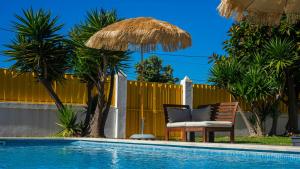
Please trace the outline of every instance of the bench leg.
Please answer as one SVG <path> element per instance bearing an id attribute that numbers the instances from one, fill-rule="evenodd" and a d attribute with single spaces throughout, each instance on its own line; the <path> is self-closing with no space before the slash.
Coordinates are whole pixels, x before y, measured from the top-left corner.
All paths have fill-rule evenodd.
<path id="1" fill-rule="evenodd" d="M 190 139 L 189 137 L 190 141 L 189 139 L 190 142 L 195 142 L 195 132 L 190 132 Z"/>
<path id="2" fill-rule="evenodd" d="M 203 134 L 202 133 L 203 141 L 203 142 L 207 142 L 207 131 L 204 127 L 202 132 Z"/>
<path id="3" fill-rule="evenodd" d="M 167 129 L 165 129 L 165 140 L 168 141 L 169 139 L 169 130 Z"/>
<path id="4" fill-rule="evenodd" d="M 213 131 L 209 131 L 208 134 L 208 142 L 214 142 L 214 132 Z"/>
<path id="5" fill-rule="evenodd" d="M 186 132 L 185 129 L 182 129 L 181 132 L 182 141 L 186 142 L 187 140 Z"/>
<path id="6" fill-rule="evenodd" d="M 234 143 L 234 130 L 231 130 L 230 133 L 230 142 L 233 143 Z"/>

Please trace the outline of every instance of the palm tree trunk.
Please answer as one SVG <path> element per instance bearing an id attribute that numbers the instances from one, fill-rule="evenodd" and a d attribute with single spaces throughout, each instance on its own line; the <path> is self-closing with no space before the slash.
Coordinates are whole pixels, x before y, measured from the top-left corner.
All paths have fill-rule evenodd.
<path id="1" fill-rule="evenodd" d="M 272 125 L 271 129 L 269 133 L 269 137 L 270 136 L 276 135 L 277 129 L 278 116 L 276 115 L 275 114 L 272 118 Z"/>
<path id="2" fill-rule="evenodd" d="M 255 131 L 255 135 L 258 136 L 263 136 L 264 133 L 263 128 L 263 124 L 260 114 L 259 104 L 254 102 L 255 103 L 251 103 L 251 110 L 254 116 L 255 124 L 254 122 Z"/>
<path id="3" fill-rule="evenodd" d="M 286 75 L 287 79 L 287 83 L 288 105 L 288 114 L 289 116 L 287 125 L 286 129 L 288 133 L 297 133 L 298 129 L 298 118 L 297 103 L 297 99 L 295 87 L 294 77 L 291 73 L 287 71 Z"/>
<path id="4" fill-rule="evenodd" d="M 51 82 L 45 79 L 41 79 L 43 80 L 40 80 L 42 84 L 43 84 L 50 96 L 55 102 L 56 106 L 57 106 L 58 110 L 62 110 L 64 107 L 63 103 L 61 101 L 56 93 L 53 88 Z"/>
<path id="5" fill-rule="evenodd" d="M 259 113 L 254 113 L 256 118 L 256 122 L 255 126 L 256 130 L 256 135 L 259 136 L 263 136 L 264 134 L 263 128 L 263 124 L 258 114 Z"/>
<path id="6" fill-rule="evenodd" d="M 100 134 L 101 123 L 102 119 L 102 113 L 104 108 L 105 102 L 105 89 L 106 73 L 102 70 L 106 70 L 104 69 L 99 68 L 98 73 L 98 83 L 97 81 L 96 86 L 98 93 L 98 98 L 97 107 L 94 115 L 93 120 L 91 127 L 91 134 L 89 134 L 93 137 L 102 137 L 104 136 Z"/>
<path id="7" fill-rule="evenodd" d="M 238 111 L 240 114 L 246 126 L 246 127 L 248 130 L 250 136 L 255 136 L 256 134 L 254 128 L 249 121 L 249 120 L 246 116 L 244 112 L 239 105 L 238 109 L 240 109 Z"/>
<path id="8" fill-rule="evenodd" d="M 105 133 L 104 132 L 105 126 L 107 119 L 109 113 L 112 100 L 114 85 L 114 73 L 115 75 L 114 71 L 111 71 L 110 76 L 110 85 L 108 97 L 105 107 L 102 113 L 103 117 L 102 115 L 100 130 L 100 136 L 105 137 Z"/>
<path id="9" fill-rule="evenodd" d="M 84 136 L 88 135 L 90 131 L 90 125 L 91 117 L 94 112 L 92 112 L 93 106 L 93 98 L 92 91 L 94 87 L 94 83 L 92 81 L 88 81 L 86 85 L 87 93 L 87 107 L 85 119 L 84 124 L 84 128 L 82 134 Z"/>

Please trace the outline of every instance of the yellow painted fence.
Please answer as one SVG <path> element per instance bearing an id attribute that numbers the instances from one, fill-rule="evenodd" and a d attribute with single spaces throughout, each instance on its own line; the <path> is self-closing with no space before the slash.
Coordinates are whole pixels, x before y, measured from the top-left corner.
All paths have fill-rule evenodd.
<path id="1" fill-rule="evenodd" d="M 221 102 L 231 102 L 231 95 L 225 91 L 214 86 L 203 84 L 194 84 L 193 87 L 193 108 L 197 108 L 201 105 L 213 104 Z"/>
<path id="2" fill-rule="evenodd" d="M 165 124 L 163 108 L 163 104 L 182 104 L 182 86 L 175 84 L 168 84 L 132 81 L 127 81 L 127 100 L 126 123 L 126 136 L 128 137 L 133 134 L 141 132 L 141 119 L 144 119 L 145 124 L 144 133 L 153 134 L 159 138 L 164 137 L 164 130 Z M 53 104 L 53 100 L 49 96 L 43 85 L 37 82 L 32 73 L 28 73 L 18 76 L 15 72 L 3 69 L 0 69 L 0 102 L 10 102 L 46 104 L 48 103 Z M 65 75 L 65 80 L 61 83 L 54 83 L 54 89 L 63 102 L 67 104 L 85 104 L 87 100 L 87 94 L 85 84 L 80 82 L 80 81 L 77 77 L 70 75 Z M 211 104 L 221 102 L 229 102 L 233 100 L 230 94 L 214 86 L 202 84 L 193 84 L 193 108 L 197 108 L 201 105 Z M 281 103 L 280 108 L 281 112 L 287 112 L 287 107 Z M 173 137 L 179 137 L 179 133 L 173 133 Z M 247 104 L 241 103 L 241 107 L 245 109 L 246 105 Z M 112 105 L 116 105 L 114 103 L 114 98 Z M 106 86 L 108 86 L 109 80 Z"/>
<path id="3" fill-rule="evenodd" d="M 127 101 L 126 124 L 126 136 L 129 137 L 135 133 L 140 133 L 141 129 L 141 120 L 143 117 L 145 125 L 144 133 L 153 134 L 157 137 L 160 138 L 164 137 L 164 130 L 165 124 L 163 108 L 163 104 L 182 104 L 182 89 L 181 85 L 155 83 L 144 82 L 128 81 L 127 88 Z M 178 133 L 174 133 L 175 136 Z"/>
<path id="4" fill-rule="evenodd" d="M 19 76 L 16 72 L 4 69 L 0 69 L 0 102 L 16 102 L 23 103 L 21 102 L 40 104 L 52 104 L 54 103 L 42 84 L 37 82 L 35 78 L 33 73 L 26 73 Z M 85 104 L 87 100 L 87 93 L 85 84 L 80 82 L 80 81 L 76 76 L 66 74 L 64 76 L 65 80 L 60 83 L 54 82 L 54 89 L 63 103 L 70 104 Z M 114 98 L 112 103 L 114 106 Z M 105 91 L 108 92 L 108 90 Z"/>

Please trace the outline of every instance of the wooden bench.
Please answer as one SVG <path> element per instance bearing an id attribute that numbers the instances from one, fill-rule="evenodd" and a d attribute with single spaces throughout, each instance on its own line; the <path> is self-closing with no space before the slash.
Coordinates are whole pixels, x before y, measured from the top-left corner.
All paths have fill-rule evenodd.
<path id="1" fill-rule="evenodd" d="M 169 123 L 168 119 L 168 109 L 169 107 L 186 109 L 190 109 L 191 108 L 187 105 L 183 105 L 165 104 L 163 105 L 164 109 L 165 117 L 165 121 L 166 125 L 165 130 L 165 140 L 169 140 L 169 133 L 177 131 L 177 132 L 181 132 L 181 137 L 182 135 L 181 141 L 186 141 L 187 140 L 186 135 L 187 132 L 202 132 L 203 136 L 203 142 L 207 142 L 208 140 L 208 133 L 210 138 L 209 141 L 213 142 L 214 140 L 214 132 L 230 132 L 230 142 L 234 143 L 234 130 L 236 111 L 237 113 L 238 102 L 229 102 L 227 103 L 220 103 L 211 105 L 211 108 L 210 121 L 188 121 L 173 123 Z"/>

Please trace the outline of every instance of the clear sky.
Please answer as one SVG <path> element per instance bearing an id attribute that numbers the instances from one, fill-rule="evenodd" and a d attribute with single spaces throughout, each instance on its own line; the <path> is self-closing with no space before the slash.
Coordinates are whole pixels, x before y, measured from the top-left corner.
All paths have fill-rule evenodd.
<path id="1" fill-rule="evenodd" d="M 59 22 L 65 24 L 61 33 L 67 35 L 72 26 L 84 20 L 87 10 L 99 8 L 110 9 L 116 9 L 120 17 L 127 18 L 143 16 L 152 17 L 169 22 L 180 27 L 190 33 L 192 37 L 192 47 L 177 52 L 167 53 L 160 51 L 156 51 L 163 60 L 164 64 L 170 64 L 174 69 L 174 75 L 181 79 L 186 75 L 190 77 L 195 83 L 207 83 L 207 79 L 209 72 L 210 65 L 208 63 L 208 57 L 213 53 L 218 53 L 223 54 L 222 43 L 227 37 L 227 31 L 232 24 L 232 20 L 221 17 L 218 13 L 216 8 L 221 0 L 1 0 L 0 11 L 0 51 L 5 49 L 3 45 L 9 43 L 14 36 L 13 32 L 2 30 L 4 29 L 12 30 L 12 23 L 15 19 L 13 14 L 21 14 L 21 9 L 26 9 L 32 7 L 35 9 L 43 8 L 51 11 L 53 15 L 59 16 Z M 134 65 L 139 61 L 140 55 L 136 53 L 132 55 L 130 63 L 131 68 L 126 71 L 129 79 L 135 79 Z M 12 64 L 4 61 L 8 58 L 0 54 L 0 67 L 6 68 Z M 145 54 L 146 58 L 151 54 Z"/>

